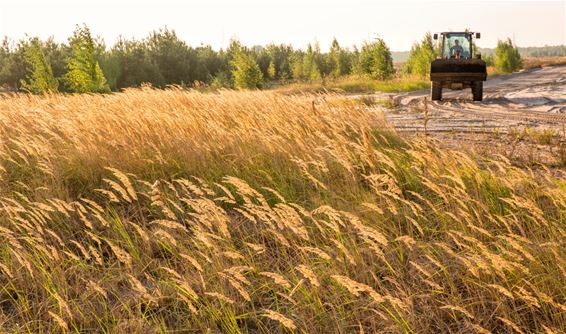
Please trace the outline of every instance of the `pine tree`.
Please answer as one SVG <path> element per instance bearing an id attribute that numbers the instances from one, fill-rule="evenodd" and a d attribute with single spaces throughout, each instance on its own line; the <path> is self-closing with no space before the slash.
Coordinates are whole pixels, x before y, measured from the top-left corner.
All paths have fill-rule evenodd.
<path id="1" fill-rule="evenodd" d="M 27 75 L 25 80 L 21 80 L 21 89 L 35 94 L 39 94 L 57 92 L 58 88 L 58 81 L 54 78 L 51 66 L 44 55 L 40 41 L 35 37 L 24 44 L 24 58 L 30 67 L 30 73 Z"/>
<path id="2" fill-rule="evenodd" d="M 263 77 L 262 73 L 257 63 L 253 57 L 245 52 L 245 50 L 240 46 L 235 48 L 233 55 L 233 59 L 231 63 L 232 67 L 232 74 L 236 88 L 245 89 L 251 89 L 260 88 Z"/>
<path id="3" fill-rule="evenodd" d="M 70 44 L 72 51 L 71 57 L 68 60 L 67 67 L 69 71 L 65 76 L 65 82 L 71 91 L 79 93 L 93 92 L 98 93 L 109 93 L 110 89 L 98 62 L 95 57 L 95 45 L 89 29 L 86 25 L 82 27 L 78 26 L 70 39 Z"/>

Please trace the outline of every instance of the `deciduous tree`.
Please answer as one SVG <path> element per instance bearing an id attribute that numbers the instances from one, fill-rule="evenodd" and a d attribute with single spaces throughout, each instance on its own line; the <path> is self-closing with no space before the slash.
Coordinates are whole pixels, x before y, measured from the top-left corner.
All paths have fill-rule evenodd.
<path id="1" fill-rule="evenodd" d="M 431 61 L 435 58 L 436 54 L 433 41 L 431 34 L 427 32 L 425 36 L 421 42 L 413 44 L 413 46 L 410 52 L 408 59 L 405 64 L 404 71 L 409 74 L 414 74 L 422 77 L 426 77 L 430 72 L 430 67 Z"/>
<path id="2" fill-rule="evenodd" d="M 383 39 L 378 38 L 374 41 L 364 43 L 360 52 L 357 72 L 361 74 L 367 75 L 373 78 L 382 80 L 389 79 L 393 76 L 394 70 L 391 52 Z"/>

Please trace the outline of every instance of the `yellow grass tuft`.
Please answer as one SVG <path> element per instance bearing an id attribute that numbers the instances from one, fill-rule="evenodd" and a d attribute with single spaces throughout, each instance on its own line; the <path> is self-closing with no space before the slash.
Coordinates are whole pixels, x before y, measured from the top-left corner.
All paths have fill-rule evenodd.
<path id="1" fill-rule="evenodd" d="M 292 320 L 277 312 L 272 310 L 264 310 L 265 313 L 262 315 L 270 319 L 274 320 L 278 322 L 286 328 L 290 330 L 296 330 L 297 328 L 295 324 Z"/>
<path id="2" fill-rule="evenodd" d="M 315 273 L 305 265 L 300 265 L 294 268 L 301 273 L 310 283 L 312 285 L 316 287 L 320 287 L 320 283 Z"/>
<path id="3" fill-rule="evenodd" d="M 291 285 L 287 279 L 280 275 L 276 273 L 272 272 L 260 272 L 259 275 L 271 278 L 277 285 L 281 286 L 286 289 L 291 289 Z"/>

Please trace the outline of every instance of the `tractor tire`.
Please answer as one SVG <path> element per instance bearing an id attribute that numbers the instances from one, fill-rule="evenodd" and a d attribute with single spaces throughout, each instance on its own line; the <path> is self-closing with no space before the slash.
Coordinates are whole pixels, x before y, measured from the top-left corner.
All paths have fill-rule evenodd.
<path id="1" fill-rule="evenodd" d="M 434 101 L 441 101 L 442 99 L 442 83 L 439 81 L 432 81 L 431 90 L 431 100 Z"/>
<path id="2" fill-rule="evenodd" d="M 483 99 L 483 81 L 476 81 L 472 83 L 472 89 L 473 101 L 482 101 Z"/>

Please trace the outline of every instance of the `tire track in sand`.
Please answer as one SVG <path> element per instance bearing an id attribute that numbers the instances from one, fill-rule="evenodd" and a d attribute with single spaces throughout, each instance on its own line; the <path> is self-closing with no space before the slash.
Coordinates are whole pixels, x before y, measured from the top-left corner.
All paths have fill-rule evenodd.
<path id="1" fill-rule="evenodd" d="M 427 128 L 428 132 L 472 132 L 497 130 L 505 132 L 513 128 L 529 127 L 540 129 L 548 128 L 561 131 L 566 124 L 566 66 L 557 66 L 530 70 L 491 79 L 484 83 L 484 100 L 480 102 L 472 102 L 470 89 L 456 91 L 444 90 L 443 101 L 428 101 L 429 114 Z M 386 119 L 400 131 L 424 131 L 424 116 L 422 110 L 424 106 L 424 97 L 429 97 L 429 90 L 420 91 L 390 96 L 399 107 L 385 111 Z"/>

